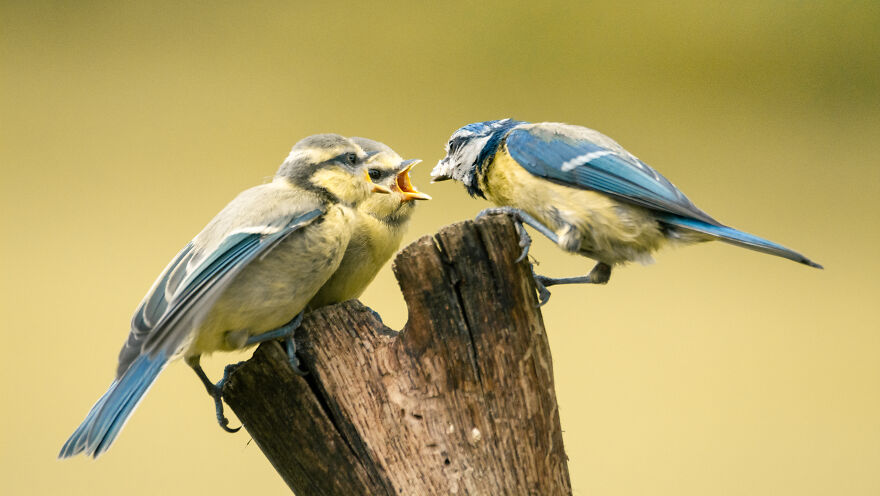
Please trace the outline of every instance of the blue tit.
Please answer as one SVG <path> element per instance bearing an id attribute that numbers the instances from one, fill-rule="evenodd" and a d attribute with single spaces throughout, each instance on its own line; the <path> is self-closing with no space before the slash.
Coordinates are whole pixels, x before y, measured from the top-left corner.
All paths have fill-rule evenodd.
<path id="1" fill-rule="evenodd" d="M 403 236 L 409 224 L 415 208 L 415 200 L 430 200 L 430 196 L 417 190 L 411 182 L 409 171 L 421 161 L 417 159 L 405 160 L 387 145 L 365 138 L 354 137 L 350 139 L 368 153 L 374 153 L 365 166 L 372 182 L 389 190 L 391 194 L 373 195 L 357 207 L 351 239 L 338 269 L 311 300 L 308 308 L 315 308 L 359 297 L 381 268 L 399 248 Z"/>
<path id="2" fill-rule="evenodd" d="M 350 140 L 335 134 L 314 135 L 297 142 L 271 182 L 239 193 L 165 268 L 134 313 L 130 334 L 119 355 L 115 380 L 60 450 L 60 459 L 82 453 L 95 457 L 107 450 L 160 372 L 171 361 L 182 356 L 195 371 L 213 397 L 221 425 L 228 430 L 220 401 L 220 385 L 211 384 L 199 364 L 199 356 L 216 351 L 238 350 L 269 339 L 286 338 L 292 365 L 296 368 L 292 334 L 308 303 L 338 267 L 350 239 L 357 206 L 374 191 L 388 193 L 387 188 L 372 184 L 363 166 L 370 155 Z"/>
<path id="3" fill-rule="evenodd" d="M 463 183 L 470 195 L 485 198 L 502 208 L 487 210 L 511 213 L 518 221 L 529 224 L 567 251 L 591 258 L 598 262 L 588 276 L 558 279 L 536 276 L 543 302 L 549 294 L 543 287 L 563 283 L 607 283 L 613 266 L 632 261 L 649 262 L 652 253 L 667 244 L 686 244 L 715 240 L 782 257 L 816 268 L 820 266 L 798 253 L 775 243 L 721 224 L 697 207 L 667 179 L 605 135 L 584 127 L 559 123 L 531 123 L 505 119 L 470 124 L 457 130 L 447 144 L 446 155 L 431 172 L 434 181 L 454 179 Z M 519 225 L 525 257 L 528 247 L 528 237 Z"/>

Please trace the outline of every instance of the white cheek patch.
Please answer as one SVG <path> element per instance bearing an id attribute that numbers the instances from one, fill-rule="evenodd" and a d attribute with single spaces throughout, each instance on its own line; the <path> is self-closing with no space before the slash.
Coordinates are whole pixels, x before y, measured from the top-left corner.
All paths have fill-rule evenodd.
<path id="1" fill-rule="evenodd" d="M 486 144 L 490 139 L 492 135 L 472 139 L 459 149 L 452 161 L 455 165 L 453 172 L 453 178 L 471 187 L 471 181 L 473 176 L 472 172 L 479 156 Z"/>

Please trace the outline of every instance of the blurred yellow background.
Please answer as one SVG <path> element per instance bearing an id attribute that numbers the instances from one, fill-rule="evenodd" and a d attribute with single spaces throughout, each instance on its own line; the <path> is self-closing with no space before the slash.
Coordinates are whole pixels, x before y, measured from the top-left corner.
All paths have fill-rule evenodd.
<path id="1" fill-rule="evenodd" d="M 719 243 L 660 253 L 653 266 L 617 269 L 607 287 L 557 287 L 543 312 L 552 348 L 562 422 L 575 495 L 880 495 L 880 260 L 880 27 L 880 3 L 873 1 L 765 1 L 722 3 L 692 1 L 649 4 L 638 2 L 466 2 L 398 3 L 266 2 L 12 2 L 0 2 L 0 143 L 2 226 L 0 297 L 3 343 L 0 420 L 0 494 L 286 494 L 287 488 L 245 433 L 230 436 L 219 429 L 202 386 L 182 362 L 167 369 L 108 454 L 99 459 L 55 460 L 59 447 L 111 381 L 132 310 L 166 263 L 234 194 L 271 176 L 294 142 L 311 133 L 334 132 L 383 140 L 407 158 L 422 157 L 414 181 L 436 199 L 420 205 L 406 242 L 475 213 L 488 204 L 468 198 L 459 184 L 428 185 L 428 174 L 452 131 L 466 123 L 511 116 L 522 120 L 570 122 L 600 129 L 667 176 L 703 209 L 722 221 L 801 251 L 827 267 L 824 272 Z M 362 299 L 398 329 L 406 320 L 405 308 L 388 266 Z M 565 255 L 541 239 L 532 250 L 547 275 L 572 275 L 589 271 L 591 261 Z M 212 375 L 239 356 L 219 355 L 208 361 Z"/>

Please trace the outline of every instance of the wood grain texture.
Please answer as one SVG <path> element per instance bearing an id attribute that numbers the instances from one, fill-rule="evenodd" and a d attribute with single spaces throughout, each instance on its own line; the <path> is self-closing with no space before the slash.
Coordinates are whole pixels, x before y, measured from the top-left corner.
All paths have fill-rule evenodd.
<path id="1" fill-rule="evenodd" d="M 445 227 L 436 235 L 423 237 L 401 251 L 393 266 L 409 310 L 409 321 L 400 333 L 387 328 L 375 313 L 355 300 L 310 312 L 297 332 L 298 353 L 310 375 L 303 378 L 292 373 L 280 343 L 264 343 L 250 360 L 234 371 L 224 390 L 224 398 L 296 495 L 571 495 L 571 490 L 555 395 L 550 351 L 527 262 L 515 263 L 520 250 L 514 224 L 505 216 L 490 216 Z"/>

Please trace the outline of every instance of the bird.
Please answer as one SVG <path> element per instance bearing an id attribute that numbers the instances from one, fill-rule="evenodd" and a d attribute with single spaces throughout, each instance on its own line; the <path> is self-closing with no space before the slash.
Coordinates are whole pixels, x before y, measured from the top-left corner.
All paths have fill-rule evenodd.
<path id="1" fill-rule="evenodd" d="M 412 184 L 409 174 L 410 170 L 422 160 L 416 159 L 405 160 L 391 148 L 383 143 L 360 137 L 348 138 L 368 153 L 373 153 L 365 167 L 373 183 L 386 187 L 392 193 L 381 195 L 372 195 L 356 208 L 351 240 L 348 244 L 339 267 L 308 304 L 309 310 L 359 297 L 374 278 L 380 269 L 398 249 L 414 212 L 416 200 L 430 200 L 431 196 L 417 190 Z"/>
<path id="2" fill-rule="evenodd" d="M 688 244 L 716 240 L 781 257 L 815 268 L 823 266 L 784 246 L 722 224 L 697 207 L 666 178 L 610 138 L 590 128 L 562 123 L 547 122 L 531 123 L 508 118 L 469 124 L 454 131 L 446 146 L 446 155 L 431 171 L 433 182 L 452 179 L 461 182 L 471 196 L 485 198 L 497 206 L 483 211 L 478 216 L 503 212 L 514 217 L 523 247 L 520 260 L 527 256 L 530 239 L 521 224 L 528 224 L 566 251 L 590 258 L 598 262 L 587 276 L 565 278 L 535 277 L 542 304 L 549 298 L 548 285 L 579 283 L 606 284 L 610 278 L 613 267 L 634 261 L 649 263 L 653 253 L 666 244 Z"/>
<path id="3" fill-rule="evenodd" d="M 271 181 L 240 193 L 208 223 L 204 229 L 176 255 L 154 283 L 134 313 L 128 337 L 120 352 L 115 379 L 62 447 L 58 458 L 67 458 L 81 453 L 96 458 L 108 449 L 160 372 L 173 360 L 182 356 L 214 399 L 219 423 L 226 430 L 232 432 L 223 416 L 220 392 L 224 379 L 216 385 L 209 380 L 199 364 L 200 356 L 217 351 L 237 350 L 271 339 L 285 339 L 293 370 L 298 370 L 292 335 L 307 304 L 338 267 L 350 239 L 356 207 L 373 193 L 388 194 L 390 189 L 372 182 L 363 166 L 373 153 L 367 153 L 352 141 L 338 134 L 318 134 L 297 141 Z"/>

